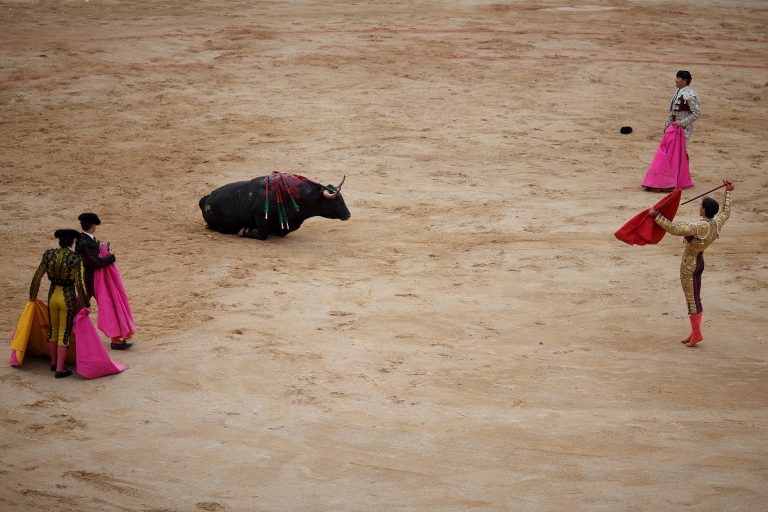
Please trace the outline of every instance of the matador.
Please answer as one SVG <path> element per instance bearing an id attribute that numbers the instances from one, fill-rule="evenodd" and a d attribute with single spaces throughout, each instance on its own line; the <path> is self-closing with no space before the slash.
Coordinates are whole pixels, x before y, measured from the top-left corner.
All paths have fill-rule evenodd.
<path id="1" fill-rule="evenodd" d="M 655 223 L 672 235 L 684 237 L 684 249 L 680 269 L 680 280 L 685 297 L 691 326 L 691 334 L 685 339 L 681 341 L 691 348 L 704 339 L 701 330 L 701 322 L 703 310 L 701 300 L 701 278 L 704 268 L 704 260 L 703 253 L 720 235 L 721 229 L 730 216 L 731 204 L 731 192 L 735 187 L 728 181 L 724 181 L 725 189 L 725 197 L 722 210 L 716 200 L 706 197 L 702 200 L 700 211 L 701 219 L 695 223 L 675 222 L 669 220 L 653 208 L 649 209 L 648 214 L 655 218 Z"/>
<path id="2" fill-rule="evenodd" d="M 673 123 L 683 128 L 685 136 L 686 149 L 688 147 L 693 130 L 693 124 L 701 115 L 701 101 L 697 92 L 690 87 L 692 77 L 689 71 L 681 70 L 676 73 L 675 82 L 677 89 L 670 102 L 668 118 L 661 133 L 665 133 L 668 126 Z"/>
<path id="3" fill-rule="evenodd" d="M 47 274 L 50 281 L 48 296 L 48 310 L 49 322 L 48 339 L 51 357 L 51 370 L 56 372 L 54 377 L 59 378 L 70 376 L 72 372 L 65 367 L 65 360 L 72 335 L 73 321 L 78 308 L 77 299 L 79 298 L 85 308 L 90 308 L 84 277 L 84 271 L 81 258 L 72 251 L 75 239 L 79 237 L 79 232 L 71 229 L 60 229 L 53 234 L 59 241 L 59 247 L 45 251 L 31 283 L 29 293 L 30 302 L 36 300 L 43 275 Z"/>

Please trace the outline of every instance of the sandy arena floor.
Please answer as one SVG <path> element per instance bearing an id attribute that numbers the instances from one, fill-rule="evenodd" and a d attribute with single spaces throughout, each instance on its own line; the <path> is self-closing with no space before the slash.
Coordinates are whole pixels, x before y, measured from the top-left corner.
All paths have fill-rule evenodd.
<path id="1" fill-rule="evenodd" d="M 0 1 L 0 258 L 0 332 L 7 340 L 25 303 L 32 275 L 56 228 L 75 227 L 78 213 L 95 210 L 104 221 L 96 235 L 114 247 L 139 327 L 134 350 L 112 354 L 130 368 L 120 375 L 89 381 L 76 377 L 55 381 L 43 360 L 30 360 L 20 369 L 0 364 L 0 508 L 4 511 L 448 511 L 471 510 L 548 511 L 768 511 L 768 383 L 767 370 L 768 244 L 768 3 L 604 0 L 320 2 L 306 1 Z M 658 144 L 677 69 L 690 69 L 704 105 L 690 148 L 695 189 L 683 193 L 684 200 L 732 178 L 736 186 L 732 218 L 707 254 L 704 282 L 704 341 L 692 350 L 679 344 L 689 327 L 677 274 L 682 243 L 670 235 L 658 246 L 628 247 L 611 235 L 624 221 L 659 198 L 638 186 Z M 294 172 L 330 184 L 346 175 L 345 198 L 353 217 L 348 223 L 315 218 L 284 239 L 247 240 L 206 231 L 197 205 L 199 197 L 226 183 L 274 171 Z M 682 206 L 677 219 L 696 219 L 698 207 Z"/>

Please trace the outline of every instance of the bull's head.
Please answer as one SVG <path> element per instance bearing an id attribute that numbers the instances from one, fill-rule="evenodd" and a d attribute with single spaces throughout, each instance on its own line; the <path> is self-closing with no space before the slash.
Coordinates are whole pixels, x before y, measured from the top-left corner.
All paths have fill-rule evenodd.
<path id="1" fill-rule="evenodd" d="M 347 176 L 344 176 L 340 183 L 335 186 L 331 185 L 327 185 L 322 188 L 322 193 L 325 200 L 321 201 L 319 213 L 322 217 L 347 220 L 352 216 L 347 208 L 343 198 L 340 193 L 341 188 Z"/>

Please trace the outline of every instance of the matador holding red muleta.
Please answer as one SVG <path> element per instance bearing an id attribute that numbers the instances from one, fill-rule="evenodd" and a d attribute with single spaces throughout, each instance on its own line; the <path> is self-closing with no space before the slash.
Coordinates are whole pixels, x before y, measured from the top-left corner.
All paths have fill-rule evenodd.
<path id="1" fill-rule="evenodd" d="M 693 223 L 672 221 L 677 210 L 680 196 L 680 190 L 675 190 L 656 204 L 634 217 L 614 234 L 617 238 L 631 245 L 657 244 L 666 233 L 683 237 L 684 247 L 680 269 L 680 280 L 686 301 L 691 327 L 691 334 L 681 342 L 690 348 L 703 340 L 701 325 L 703 309 L 701 300 L 702 276 L 704 269 L 704 251 L 719 237 L 723 226 L 730 216 L 731 206 L 731 192 L 735 189 L 730 181 L 724 181 L 722 186 L 718 187 L 726 190 L 722 209 L 717 201 L 709 197 L 703 199 L 700 206 L 701 219 Z"/>
<path id="2" fill-rule="evenodd" d="M 656 224 L 670 234 L 684 237 L 684 249 L 680 269 L 680 278 L 683 291 L 686 299 L 691 326 L 691 334 L 681 342 L 691 347 L 704 339 L 701 330 L 701 321 L 703 310 L 701 300 L 701 278 L 704 268 L 704 260 L 703 253 L 720 235 L 721 229 L 730 216 L 731 200 L 731 192 L 734 188 L 730 181 L 724 181 L 725 193 L 724 203 L 721 210 L 717 201 L 709 197 L 703 199 L 700 208 L 701 219 L 695 223 L 675 222 L 667 218 L 652 206 L 649 210 L 648 215 L 653 218 Z"/>

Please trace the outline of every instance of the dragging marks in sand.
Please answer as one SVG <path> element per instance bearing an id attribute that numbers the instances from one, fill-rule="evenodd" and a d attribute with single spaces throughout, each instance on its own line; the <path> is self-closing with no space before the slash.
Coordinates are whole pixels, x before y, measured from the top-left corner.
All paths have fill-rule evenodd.
<path id="1" fill-rule="evenodd" d="M 37 436 L 54 436 L 60 439 L 68 439 L 87 440 L 92 438 L 80 434 L 87 430 L 87 424 L 84 422 L 66 414 L 56 414 L 52 416 L 53 420 L 52 423 L 34 423 L 25 426 L 25 430 L 32 432 Z"/>
<path id="2" fill-rule="evenodd" d="M 196 509 L 211 512 L 218 512 L 223 511 L 229 508 L 225 506 L 216 502 L 199 502 L 195 504 Z"/>
<path id="3" fill-rule="evenodd" d="M 108 473 L 93 472 L 85 470 L 75 470 L 62 473 L 62 477 L 69 477 L 95 488 L 99 491 L 137 497 L 141 495 L 137 487 L 134 487 L 132 483 L 114 477 Z"/>
<path id="4" fill-rule="evenodd" d="M 328 313 L 334 323 L 331 327 L 331 329 L 338 331 L 353 329 L 353 325 L 358 319 L 353 312 L 336 310 Z M 318 327 L 318 330 L 322 330 L 322 327 Z"/>
<path id="5" fill-rule="evenodd" d="M 0 504 L 4 503 L 19 505 L 26 502 L 29 498 L 61 510 L 72 510 L 101 509 L 101 507 L 88 508 L 82 500 L 82 489 L 78 490 L 78 482 L 94 489 L 102 496 L 93 500 L 104 505 L 107 501 L 106 494 L 117 494 L 132 499 L 142 496 L 137 487 L 126 481 L 118 479 L 107 473 L 92 472 L 84 470 L 65 471 L 60 476 L 60 481 L 54 474 L 47 477 L 46 482 L 39 486 L 33 486 L 36 478 L 30 478 L 27 485 L 17 490 L 22 499 L 15 498 L 11 495 L 7 495 L 8 500 L 0 500 Z M 24 468 L 24 471 L 30 471 L 40 470 L 36 467 Z"/>
<path id="6" fill-rule="evenodd" d="M 25 497 L 33 497 L 56 500 L 58 505 L 77 506 L 77 501 L 73 498 L 52 492 L 29 488 L 25 488 L 19 491 L 20 494 Z"/>

